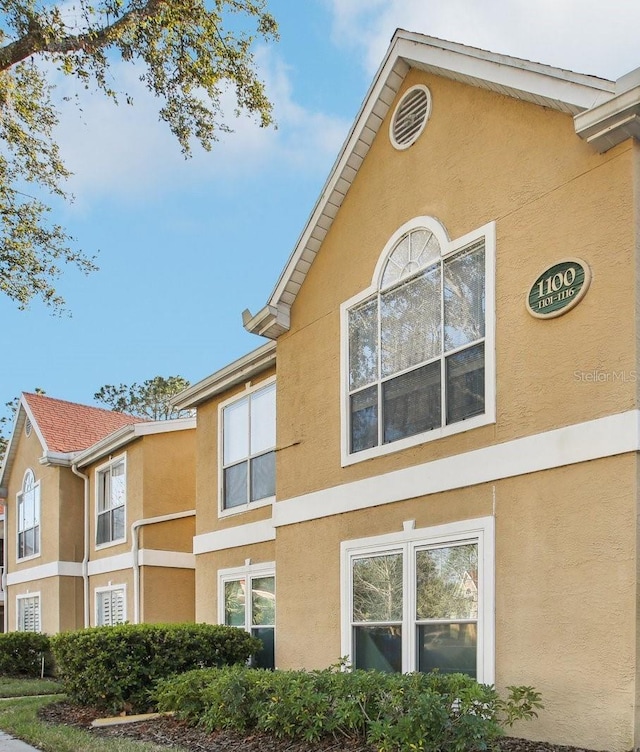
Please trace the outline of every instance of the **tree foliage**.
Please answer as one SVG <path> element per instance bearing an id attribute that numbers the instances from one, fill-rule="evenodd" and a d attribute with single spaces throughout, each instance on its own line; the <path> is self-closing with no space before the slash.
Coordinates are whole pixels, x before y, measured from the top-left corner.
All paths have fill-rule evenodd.
<path id="1" fill-rule="evenodd" d="M 99 91 L 116 102 L 121 95 L 129 104 L 132 98 L 116 91 L 111 67 L 119 59 L 137 66 L 144 84 L 160 103 L 159 115 L 176 137 L 186 157 L 196 141 L 209 151 L 219 132 L 230 130 L 221 106 L 221 96 L 232 88 L 238 109 L 257 117 L 262 127 L 272 123 L 271 106 L 255 68 L 251 50 L 255 37 L 267 40 L 277 37 L 277 25 L 265 6 L 267 0 L 76 0 L 73 4 L 54 4 L 32 0 L 0 0 L 0 137 L 3 147 L 0 151 L 0 290 L 24 308 L 35 297 L 59 311 L 65 303 L 53 285 L 66 262 L 87 273 L 97 269 L 93 259 L 73 247 L 73 240 L 60 225 L 48 221 L 51 210 L 42 196 L 70 199 L 63 182 L 69 175 L 53 135 L 59 114 L 52 97 L 52 68 L 76 79 L 84 88 Z M 242 29 L 243 24 L 250 23 L 252 34 Z"/>
<path id="2" fill-rule="evenodd" d="M 189 386 L 189 382 L 181 376 L 170 376 L 166 378 L 161 376 L 157 376 L 140 384 L 134 383 L 129 386 L 122 384 L 116 386 L 107 384 L 94 394 L 94 399 L 110 409 L 154 420 L 167 420 L 187 416 L 191 412 L 187 410 L 176 410 L 172 404 L 173 398 L 181 391 Z"/>

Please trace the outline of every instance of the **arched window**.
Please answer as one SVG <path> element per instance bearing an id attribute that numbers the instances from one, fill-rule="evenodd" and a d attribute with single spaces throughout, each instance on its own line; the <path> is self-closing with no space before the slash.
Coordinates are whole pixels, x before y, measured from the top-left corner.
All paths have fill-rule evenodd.
<path id="1" fill-rule="evenodd" d="M 40 553 L 40 484 L 36 482 L 33 471 L 29 468 L 24 474 L 22 490 L 17 497 L 17 558 L 20 559 L 35 556 Z"/>
<path id="2" fill-rule="evenodd" d="M 351 455 L 419 436 L 426 440 L 428 434 L 485 414 L 486 393 L 485 364 L 486 353 L 487 259 L 487 227 L 452 244 L 441 225 L 431 217 L 420 217 L 403 226 L 390 240 L 380 257 L 371 289 L 345 304 L 347 348 L 346 364 L 348 432 L 347 453 Z"/>

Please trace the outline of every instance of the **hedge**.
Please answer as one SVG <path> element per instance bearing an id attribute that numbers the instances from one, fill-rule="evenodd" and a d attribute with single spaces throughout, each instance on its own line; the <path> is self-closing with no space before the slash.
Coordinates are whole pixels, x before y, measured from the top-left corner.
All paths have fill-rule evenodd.
<path id="1" fill-rule="evenodd" d="M 541 705 L 539 694 L 530 687 L 509 687 L 506 699 L 502 699 L 492 686 L 479 684 L 469 677 L 461 674 L 389 674 L 373 671 L 268 671 L 243 667 L 233 667 L 217 670 L 192 671 L 182 676 L 159 682 L 156 695 L 158 709 L 175 712 L 181 718 L 210 732 L 220 729 L 230 729 L 240 732 L 264 732 L 298 741 L 314 742 L 328 736 L 340 739 L 350 738 L 372 745 L 381 752 L 442 752 L 470 752 L 490 749 L 503 733 L 503 725 L 535 717 Z"/>
<path id="2" fill-rule="evenodd" d="M 9 632 L 0 634 L 0 675 L 11 676 L 21 676 L 33 678 L 40 677 L 42 672 L 42 659 L 45 658 L 45 673 L 50 674 L 52 666 L 49 637 L 45 634 L 30 632 Z"/>
<path id="3" fill-rule="evenodd" d="M 261 643 L 246 632 L 237 628 L 206 624 L 126 625 L 90 628 L 51 636 L 51 645 L 56 664 L 58 677 L 69 700 L 74 703 L 92 706 L 112 712 L 140 712 L 151 708 L 150 693 L 158 680 L 196 668 L 217 667 L 246 662 L 260 647 Z"/>

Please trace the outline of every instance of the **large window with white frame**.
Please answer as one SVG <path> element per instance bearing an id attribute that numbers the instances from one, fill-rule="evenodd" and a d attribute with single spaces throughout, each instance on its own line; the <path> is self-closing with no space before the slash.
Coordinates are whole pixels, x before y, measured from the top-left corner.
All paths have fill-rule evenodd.
<path id="1" fill-rule="evenodd" d="M 17 559 L 24 559 L 40 555 L 40 509 L 41 505 L 40 494 L 40 483 L 36 481 L 32 470 L 28 469 L 25 473 L 21 492 L 17 496 Z"/>
<path id="2" fill-rule="evenodd" d="M 221 405 L 221 506 L 221 512 L 237 511 L 259 503 L 271 501 L 275 495 L 276 394 L 275 380 L 267 382 Z"/>
<path id="3" fill-rule="evenodd" d="M 126 458 L 122 456 L 97 469 L 96 474 L 96 545 L 104 545 L 125 540 L 126 508 Z"/>
<path id="4" fill-rule="evenodd" d="M 443 227 L 432 217 L 419 217 L 407 223 L 390 239 L 379 260 L 371 287 L 343 305 L 344 422 L 343 460 L 356 461 L 489 422 L 494 417 L 493 398 L 493 299 L 494 227 L 493 222 L 454 242 L 449 240 Z"/>
<path id="5" fill-rule="evenodd" d="M 492 517 L 419 530 L 409 529 L 401 533 L 342 543 L 342 584 L 343 654 L 348 655 L 355 668 L 374 669 L 391 672 L 430 671 L 465 673 L 481 682 L 492 683 L 494 676 L 493 574 L 494 562 Z"/>
<path id="6" fill-rule="evenodd" d="M 33 594 L 18 595 L 16 599 L 17 625 L 16 625 L 17 631 L 36 632 L 41 632 L 41 616 L 40 593 L 31 593 Z"/>
<path id="7" fill-rule="evenodd" d="M 275 566 L 272 562 L 219 571 L 218 587 L 219 607 L 219 619 L 220 623 L 241 628 L 262 641 L 262 649 L 253 657 L 252 662 L 256 667 L 273 669 L 275 665 Z"/>
<path id="8" fill-rule="evenodd" d="M 113 626 L 117 624 L 122 624 L 126 622 L 126 585 L 110 586 L 95 589 L 96 626 Z"/>

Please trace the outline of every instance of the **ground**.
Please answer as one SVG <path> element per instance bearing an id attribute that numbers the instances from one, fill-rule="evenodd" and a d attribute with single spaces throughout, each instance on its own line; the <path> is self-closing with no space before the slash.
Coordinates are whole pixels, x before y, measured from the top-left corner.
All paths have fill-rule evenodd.
<path id="1" fill-rule="evenodd" d="M 271 735 L 257 734 L 245 735 L 224 731 L 211 734 L 189 726 L 171 717 L 162 717 L 143 722 L 98 728 L 91 727 L 91 721 L 102 714 L 91 708 L 73 706 L 63 702 L 58 702 L 43 707 L 40 711 L 40 717 L 49 722 L 77 726 L 97 735 L 123 737 L 152 742 L 170 747 L 179 747 L 190 752 L 375 752 L 371 747 L 350 741 L 329 739 L 320 743 L 294 742 L 288 739 L 277 739 Z M 511 738 L 506 738 L 500 742 L 500 752 L 590 752 L 581 748 L 562 746 Z"/>

